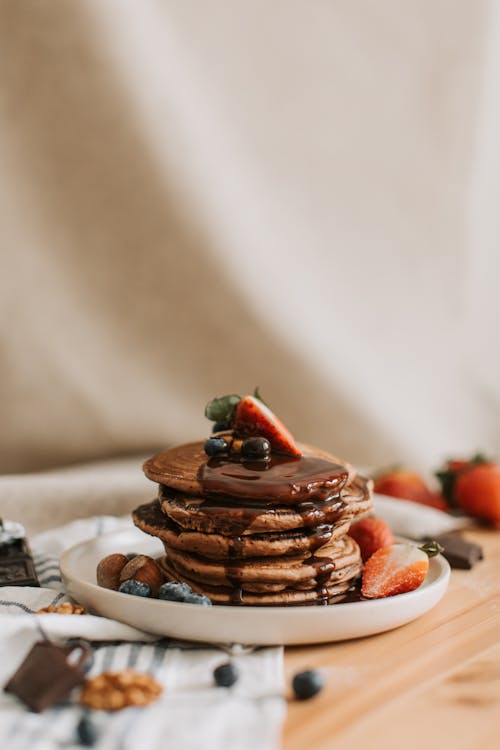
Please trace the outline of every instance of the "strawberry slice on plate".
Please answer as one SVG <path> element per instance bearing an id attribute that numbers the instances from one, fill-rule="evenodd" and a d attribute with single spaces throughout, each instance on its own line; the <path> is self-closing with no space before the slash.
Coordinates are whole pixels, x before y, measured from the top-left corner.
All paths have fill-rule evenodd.
<path id="1" fill-rule="evenodd" d="M 382 598 L 412 591 L 417 588 L 423 583 L 429 569 L 429 562 L 428 555 L 424 550 L 409 544 L 394 544 L 394 545 L 380 549 L 371 556 L 365 564 L 363 571 L 361 594 L 368 598 Z"/>
<path id="2" fill-rule="evenodd" d="M 273 451 L 299 457 L 301 453 L 291 433 L 280 420 L 261 400 L 254 396 L 245 396 L 235 407 L 232 418 L 232 425 L 235 433 L 241 437 L 261 436 L 267 438 Z"/>

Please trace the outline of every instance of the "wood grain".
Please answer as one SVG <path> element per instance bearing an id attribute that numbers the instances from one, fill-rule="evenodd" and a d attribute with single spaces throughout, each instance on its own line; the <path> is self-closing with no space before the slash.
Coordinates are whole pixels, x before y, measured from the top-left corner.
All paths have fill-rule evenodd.
<path id="1" fill-rule="evenodd" d="M 326 669 L 327 687 L 318 697 L 308 702 L 290 701 L 283 742 L 284 750 L 358 750 L 363 747 L 405 750 L 420 750 L 424 747 L 460 750 L 500 748 L 500 531 L 470 531 L 466 537 L 483 545 L 486 558 L 471 571 L 453 571 L 449 588 L 443 600 L 431 612 L 414 622 L 385 634 L 331 645 L 288 648 L 284 654 L 288 683 L 295 672 L 310 667 Z"/>

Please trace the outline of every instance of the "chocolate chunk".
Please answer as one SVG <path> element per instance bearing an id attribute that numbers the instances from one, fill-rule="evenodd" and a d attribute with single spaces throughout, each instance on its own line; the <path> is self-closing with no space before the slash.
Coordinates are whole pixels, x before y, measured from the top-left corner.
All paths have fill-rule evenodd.
<path id="1" fill-rule="evenodd" d="M 83 670 L 85 662 L 90 654 L 90 649 L 87 645 L 80 642 L 62 646 L 58 646 L 47 641 L 35 643 L 16 672 L 10 679 L 4 690 L 15 695 L 27 705 L 33 712 L 39 712 L 65 701 L 74 688 L 84 683 L 85 679 Z"/>
<path id="2" fill-rule="evenodd" d="M 478 561 L 483 559 L 483 552 L 482 547 L 478 544 L 466 541 L 464 538 L 457 534 L 451 533 L 446 533 L 434 538 L 444 549 L 443 555 L 448 561 L 452 568 L 463 569 L 471 569 Z"/>
<path id="3" fill-rule="evenodd" d="M 25 529 L 19 522 L 0 519 L 0 586 L 11 585 L 39 586 L 31 554 L 25 536 Z"/>
<path id="4" fill-rule="evenodd" d="M 24 539 L 16 539 L 8 543 L 0 544 L 0 586 L 30 586 L 37 587 L 40 585 L 36 574 L 33 561 L 27 541 Z"/>

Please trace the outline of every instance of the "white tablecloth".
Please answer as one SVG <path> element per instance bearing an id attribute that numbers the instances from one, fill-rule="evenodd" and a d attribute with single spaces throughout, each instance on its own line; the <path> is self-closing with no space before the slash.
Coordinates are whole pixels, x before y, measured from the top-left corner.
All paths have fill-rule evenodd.
<path id="1" fill-rule="evenodd" d="M 231 653 L 240 671 L 240 679 L 231 691 L 213 686 L 212 672 L 216 666 L 228 660 L 228 653 L 221 648 L 158 639 L 121 623 L 90 615 L 34 615 L 36 609 L 66 600 L 59 573 L 58 558 L 63 550 L 84 539 L 131 524 L 129 518 L 96 517 L 77 521 L 32 538 L 32 547 L 41 588 L 0 587 L 0 685 L 4 685 L 36 641 L 48 639 L 60 643 L 69 638 L 81 637 L 93 642 L 95 658 L 89 676 L 108 670 L 131 668 L 150 673 L 163 685 L 164 691 L 157 701 L 144 708 L 131 708 L 115 713 L 93 712 L 92 716 L 98 731 L 97 750 L 173 749 L 178 750 L 217 750 L 228 747 L 237 750 L 273 750 L 277 747 L 285 708 L 283 693 L 283 654 L 281 648 L 266 648 L 247 653 L 235 646 Z M 75 704 L 52 708 L 41 714 L 30 713 L 13 695 L 0 692 L 0 747 L 12 750 L 54 750 L 59 747 L 71 747 L 76 742 L 75 727 L 83 711 Z"/>

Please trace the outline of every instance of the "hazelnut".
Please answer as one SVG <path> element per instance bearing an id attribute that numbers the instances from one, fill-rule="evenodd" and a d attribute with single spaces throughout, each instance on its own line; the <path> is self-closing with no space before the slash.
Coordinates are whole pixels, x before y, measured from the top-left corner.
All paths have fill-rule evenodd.
<path id="1" fill-rule="evenodd" d="M 117 590 L 120 584 L 120 574 L 124 566 L 128 563 L 128 559 L 124 554 L 118 553 L 114 553 L 103 558 L 98 564 L 96 572 L 97 581 L 98 585 L 108 589 Z"/>
<path id="2" fill-rule="evenodd" d="M 137 555 L 124 566 L 120 573 L 120 583 L 132 579 L 150 585 L 153 596 L 157 596 L 160 587 L 164 581 L 164 575 L 154 559 L 146 555 Z"/>

